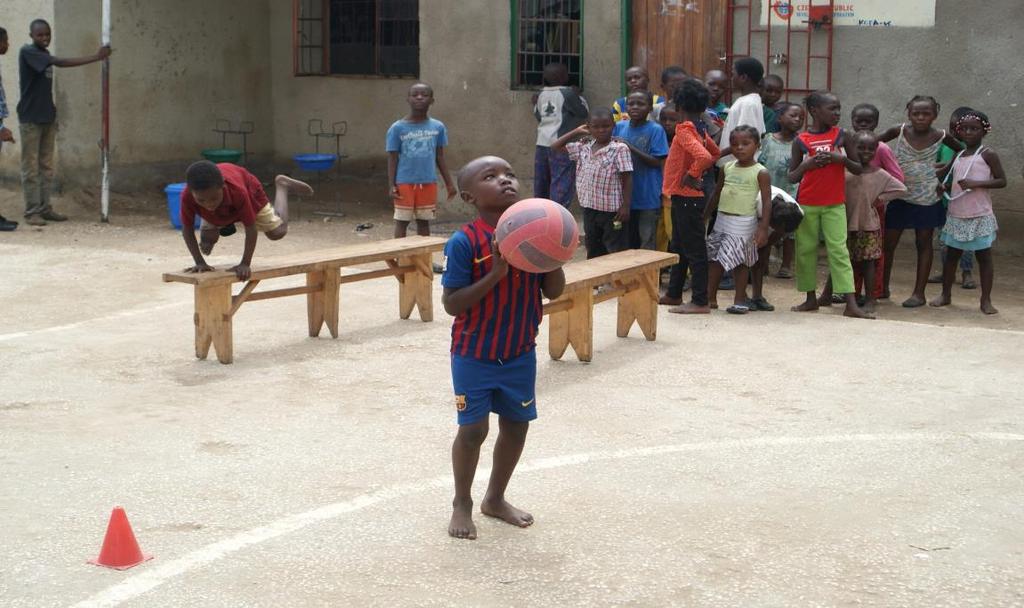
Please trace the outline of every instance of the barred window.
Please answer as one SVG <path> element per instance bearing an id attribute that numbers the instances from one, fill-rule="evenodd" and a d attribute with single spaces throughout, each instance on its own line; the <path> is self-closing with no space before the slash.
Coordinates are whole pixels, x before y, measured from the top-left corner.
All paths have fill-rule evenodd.
<path id="1" fill-rule="evenodd" d="M 512 0 L 512 84 L 514 88 L 534 88 L 543 86 L 542 76 L 544 66 L 550 63 L 561 63 L 567 66 L 570 77 L 570 85 L 582 86 L 582 0 Z"/>
<path id="2" fill-rule="evenodd" d="M 419 0 L 294 0 L 293 12 L 295 28 L 294 71 L 295 75 L 327 75 L 331 74 L 406 77 L 419 77 Z"/>

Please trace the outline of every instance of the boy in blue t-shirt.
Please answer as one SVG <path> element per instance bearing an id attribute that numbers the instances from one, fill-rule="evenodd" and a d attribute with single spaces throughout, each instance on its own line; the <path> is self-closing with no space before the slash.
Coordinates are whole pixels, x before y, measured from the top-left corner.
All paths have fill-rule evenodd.
<path id="1" fill-rule="evenodd" d="M 664 161 L 669 152 L 665 130 L 657 123 L 648 119 L 653 103 L 652 94 L 648 91 L 635 91 L 626 97 L 626 109 L 629 119 L 618 122 L 615 126 L 613 136 L 628 146 L 632 154 L 634 171 L 632 181 L 632 193 L 630 209 L 630 248 L 655 250 L 659 217 L 661 213 L 661 197 Z"/>
<path id="2" fill-rule="evenodd" d="M 426 236 L 430 234 L 429 221 L 436 217 L 437 194 L 437 175 L 439 171 L 446 186 L 449 201 L 457 193 L 446 166 L 444 149 L 448 144 L 447 130 L 443 123 L 428 116 L 428 110 L 434 101 L 432 88 L 424 83 L 416 83 L 410 87 L 407 98 L 410 108 L 410 114 L 391 125 L 387 132 L 386 145 L 388 160 L 389 197 L 394 201 L 395 238 L 405 238 L 410 221 L 416 219 L 418 235 Z"/>
<path id="3" fill-rule="evenodd" d="M 451 362 L 459 429 L 452 448 L 455 495 L 448 533 L 455 538 L 476 539 L 477 531 L 472 519 L 472 486 L 482 444 L 488 433 L 490 412 L 499 414 L 499 430 L 489 484 L 480 507 L 482 513 L 519 527 L 531 526 L 534 517 L 506 502 L 504 493 L 523 449 L 530 421 L 536 418 L 535 380 L 536 376 L 535 336 L 543 314 L 542 296 L 553 299 L 562 295 L 566 277 L 561 269 L 544 274 L 527 273 L 510 267 L 500 255 L 494 239 L 494 229 L 502 213 L 519 199 L 519 183 L 509 164 L 501 158 L 486 156 L 471 161 L 458 172 L 458 184 L 462 199 L 477 208 L 478 218 L 455 232 L 446 245 L 442 303 L 447 313 L 456 317 L 452 327 Z"/>

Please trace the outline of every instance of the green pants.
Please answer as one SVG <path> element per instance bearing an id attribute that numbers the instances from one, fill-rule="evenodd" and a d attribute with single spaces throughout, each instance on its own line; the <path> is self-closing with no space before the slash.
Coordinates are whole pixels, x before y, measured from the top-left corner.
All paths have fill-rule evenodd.
<path id="1" fill-rule="evenodd" d="M 848 294 L 854 292 L 853 274 L 847 244 L 847 221 L 845 204 L 828 206 L 801 206 L 805 217 L 796 230 L 795 257 L 796 285 L 799 292 L 815 291 L 817 287 L 817 266 L 819 235 L 823 235 L 827 251 L 829 271 L 831 275 L 834 294 Z"/>

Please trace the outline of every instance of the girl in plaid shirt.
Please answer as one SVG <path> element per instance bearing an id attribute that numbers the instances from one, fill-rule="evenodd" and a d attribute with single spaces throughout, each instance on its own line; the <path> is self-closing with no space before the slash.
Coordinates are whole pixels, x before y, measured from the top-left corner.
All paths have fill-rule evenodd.
<path id="1" fill-rule="evenodd" d="M 633 169 L 629 147 L 624 143 L 612 140 L 614 125 L 612 111 L 607 108 L 597 108 L 590 112 L 587 123 L 567 133 L 551 144 L 551 151 L 567 150 L 569 156 L 576 164 L 576 187 L 578 199 L 583 210 L 585 241 L 588 259 L 629 248 L 628 227 L 632 187 L 631 177 Z M 590 137 L 580 142 L 571 141 L 583 136 Z"/>

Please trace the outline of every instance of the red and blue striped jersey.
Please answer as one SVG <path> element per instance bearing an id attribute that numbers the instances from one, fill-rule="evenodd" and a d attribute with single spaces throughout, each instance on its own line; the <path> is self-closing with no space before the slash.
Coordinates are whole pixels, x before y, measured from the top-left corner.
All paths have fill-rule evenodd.
<path id="1" fill-rule="evenodd" d="M 452 327 L 451 354 L 489 360 L 510 359 L 534 349 L 537 330 L 542 318 L 542 274 L 528 273 L 510 267 L 507 275 L 479 302 L 456 317 Z M 474 222 L 464 225 L 452 235 L 445 247 L 446 264 L 441 284 L 446 288 L 456 289 L 468 286 L 480 280 L 489 273 L 493 265 L 492 246 L 494 228 L 478 218 Z"/>

